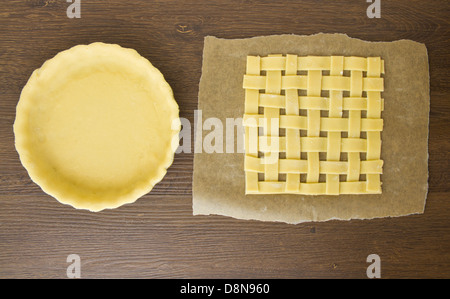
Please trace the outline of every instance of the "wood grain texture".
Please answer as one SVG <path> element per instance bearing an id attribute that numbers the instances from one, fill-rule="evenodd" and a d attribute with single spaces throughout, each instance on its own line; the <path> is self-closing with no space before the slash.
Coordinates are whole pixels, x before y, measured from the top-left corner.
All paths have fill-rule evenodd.
<path id="1" fill-rule="evenodd" d="M 449 169 L 450 81 L 450 6 L 447 0 L 381 0 L 381 19 L 369 19 L 366 15 L 367 3 L 363 0 L 324 1 L 308 0 L 303 1 L 209 0 L 105 1 L 81 0 L 81 19 L 68 19 L 65 13 L 69 4 L 62 0 L 0 1 L 0 278 L 66 278 L 67 255 L 74 253 L 81 257 L 81 274 L 83 278 L 366 278 L 367 255 L 375 253 L 381 257 L 382 278 L 450 278 L 450 173 Z M 335 221 L 294 225 L 239 220 L 218 216 L 192 216 L 192 184 L 193 154 L 178 154 L 164 179 L 148 194 L 134 203 L 115 210 L 96 213 L 76 210 L 58 203 L 30 180 L 26 171 L 21 165 L 14 147 L 13 125 L 16 105 L 21 91 L 33 70 L 60 51 L 75 45 L 101 41 L 133 48 L 159 68 L 173 89 L 183 117 L 192 122 L 197 103 L 204 36 L 211 35 L 226 38 L 240 38 L 273 34 L 313 34 L 318 32 L 345 33 L 352 37 L 373 41 L 388 41 L 410 39 L 426 44 L 429 53 L 431 92 L 429 151 L 429 192 L 425 214 L 389 219 Z"/>

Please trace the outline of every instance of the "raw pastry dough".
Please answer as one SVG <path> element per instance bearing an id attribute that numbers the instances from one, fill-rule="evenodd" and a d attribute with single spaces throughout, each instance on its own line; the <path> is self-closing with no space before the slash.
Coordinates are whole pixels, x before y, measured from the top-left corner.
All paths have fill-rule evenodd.
<path id="1" fill-rule="evenodd" d="M 164 177 L 166 170 L 172 163 L 180 129 L 179 110 L 171 89 L 160 72 L 134 50 L 111 44 L 95 43 L 88 45 L 79 45 L 58 54 L 33 73 L 23 90 L 18 104 L 14 128 L 16 147 L 22 163 L 32 179 L 46 192 L 61 202 L 77 208 L 98 211 L 108 208 L 115 208 L 126 203 L 130 203 L 147 193 Z"/>
<path id="2" fill-rule="evenodd" d="M 384 61 L 379 57 L 306 56 L 284 55 L 270 55 L 266 57 L 247 56 L 247 71 L 243 81 L 245 92 L 245 113 L 243 117 L 245 129 L 245 160 L 246 194 L 271 194 L 286 193 L 315 195 L 320 194 L 334 195 L 343 194 L 374 194 L 381 193 L 381 179 L 383 162 L 380 158 L 381 152 L 381 133 L 383 126 L 381 115 L 384 105 L 380 94 L 383 90 Z"/>

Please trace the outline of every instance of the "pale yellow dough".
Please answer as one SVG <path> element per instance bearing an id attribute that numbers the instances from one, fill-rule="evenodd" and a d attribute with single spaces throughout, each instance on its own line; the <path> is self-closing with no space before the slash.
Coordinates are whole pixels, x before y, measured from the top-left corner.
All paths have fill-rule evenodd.
<path id="1" fill-rule="evenodd" d="M 384 101 L 380 94 L 384 89 L 384 61 L 379 57 L 309 56 L 303 57 L 289 54 L 285 56 L 276 54 L 265 57 L 247 56 L 247 69 L 243 81 L 245 92 L 245 112 L 243 119 L 245 130 L 245 156 L 246 194 L 280 194 L 285 193 L 314 195 L 323 194 L 331 195 L 346 194 L 381 194 L 381 179 L 383 164 L 381 157 L 381 133 L 383 129 L 382 111 L 384 107 Z M 320 153 L 326 153 L 322 159 Z M 307 176 L 303 181 L 301 175 Z M 346 110 L 348 116 L 343 117 Z M 305 115 L 299 113 L 303 110 Z M 283 136 L 279 133 L 283 130 Z"/>
<path id="2" fill-rule="evenodd" d="M 18 104 L 14 128 L 16 147 L 22 163 L 31 177 L 44 191 L 63 203 L 71 205 L 76 208 L 97 211 L 133 202 L 148 192 L 164 177 L 166 170 L 172 163 L 180 129 L 179 110 L 171 89 L 161 73 L 133 49 L 127 49 L 114 44 L 94 43 L 89 45 L 79 45 L 58 54 L 33 73 L 23 90 Z"/>

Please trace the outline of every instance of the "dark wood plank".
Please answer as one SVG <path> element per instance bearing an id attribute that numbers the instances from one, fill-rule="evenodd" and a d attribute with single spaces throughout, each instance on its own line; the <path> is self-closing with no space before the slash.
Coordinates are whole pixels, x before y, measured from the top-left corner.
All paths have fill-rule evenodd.
<path id="1" fill-rule="evenodd" d="M 0 1 L 0 153 L 0 278 L 66 278 L 67 256 L 74 253 L 81 257 L 83 278 L 366 278 L 367 256 L 375 252 L 381 257 L 382 278 L 450 278 L 450 228 L 448 218 L 450 210 L 449 134 L 450 90 L 450 6 L 448 1 L 381 0 L 381 19 L 369 19 L 366 15 L 367 2 L 362 0 L 324 1 L 256 1 L 252 0 L 230 1 L 221 0 L 137 1 L 103 1 L 81 0 L 81 19 L 67 19 L 66 9 L 69 4 L 62 0 Z M 425 214 L 389 219 L 338 221 L 293 225 L 238 220 L 220 216 L 191 216 L 193 154 L 183 153 L 178 155 L 164 180 L 150 193 L 133 204 L 114 210 L 94 214 L 59 204 L 40 190 L 30 179 L 21 165 L 14 147 L 13 125 L 16 105 L 22 88 L 33 70 L 60 51 L 75 45 L 99 41 L 115 43 L 135 49 L 160 69 L 172 87 L 181 109 L 181 116 L 193 121 L 197 100 L 204 36 L 211 35 L 226 38 L 239 38 L 282 33 L 313 34 L 318 32 L 345 33 L 352 37 L 375 41 L 410 39 L 426 44 L 429 51 L 431 100 L 429 152 L 430 187 Z"/>

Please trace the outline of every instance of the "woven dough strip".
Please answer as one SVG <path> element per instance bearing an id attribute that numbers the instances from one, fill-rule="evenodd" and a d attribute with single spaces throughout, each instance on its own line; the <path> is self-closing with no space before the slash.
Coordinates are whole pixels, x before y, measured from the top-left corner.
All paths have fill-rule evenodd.
<path id="1" fill-rule="evenodd" d="M 289 54 L 285 56 L 277 54 L 265 57 L 247 56 L 247 70 L 242 82 L 245 90 L 245 110 L 243 118 L 245 129 L 245 154 L 246 194 L 326 194 L 330 195 L 347 194 L 374 194 L 381 193 L 381 178 L 383 163 L 381 156 L 381 133 L 383 129 L 381 114 L 384 108 L 384 99 L 380 96 L 384 89 L 384 61 L 379 57 L 310 56 L 302 57 Z"/>

